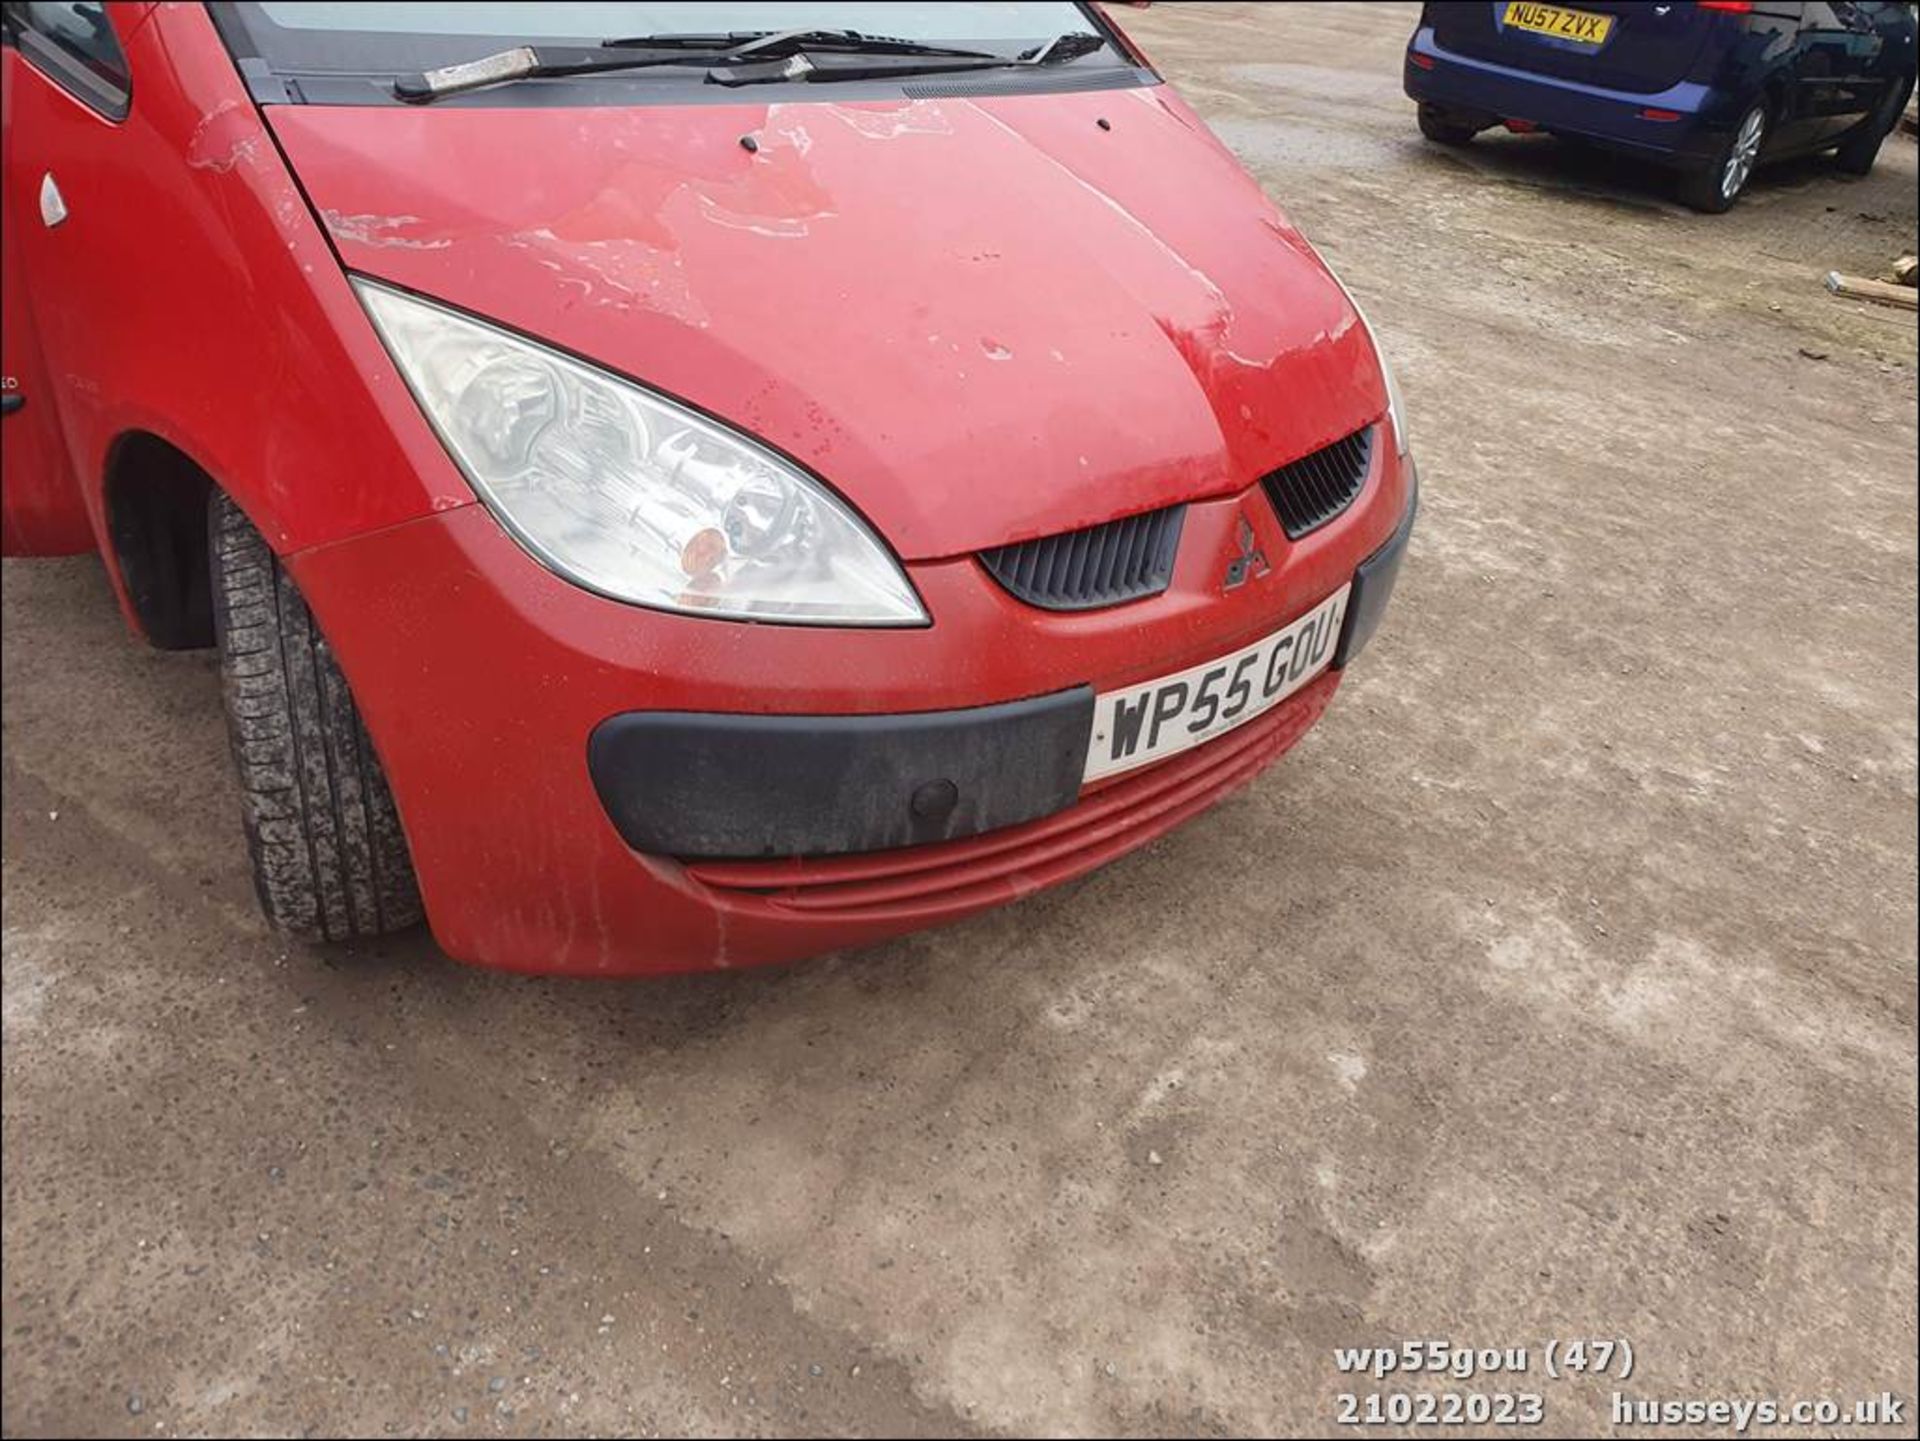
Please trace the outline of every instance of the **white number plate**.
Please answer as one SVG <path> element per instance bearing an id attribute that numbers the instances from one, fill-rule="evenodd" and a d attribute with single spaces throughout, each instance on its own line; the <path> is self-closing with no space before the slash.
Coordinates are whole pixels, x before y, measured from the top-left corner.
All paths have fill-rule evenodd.
<path id="1" fill-rule="evenodd" d="M 1235 652 L 1143 684 L 1098 695 L 1084 777 L 1088 782 L 1167 758 L 1252 720 L 1302 687 L 1329 665 L 1345 614 L 1350 586 L 1344 585 L 1313 610 L 1272 635 Z"/>

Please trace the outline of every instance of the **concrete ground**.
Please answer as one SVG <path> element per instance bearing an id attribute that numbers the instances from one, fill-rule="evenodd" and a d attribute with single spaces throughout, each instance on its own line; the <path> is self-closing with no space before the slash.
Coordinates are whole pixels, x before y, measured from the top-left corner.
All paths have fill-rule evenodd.
<path id="1" fill-rule="evenodd" d="M 1488 138 L 1460 156 L 1424 146 L 1397 83 L 1412 7 L 1179 6 L 1121 16 L 1363 298 L 1401 364 L 1427 501 L 1393 615 L 1321 728 L 1247 794 L 1093 878 L 965 926 L 786 970 L 637 985 L 545 984 L 456 967 L 421 934 L 351 955 L 287 945 L 262 928 L 250 895 L 211 659 L 143 652 L 123 634 L 96 564 L 10 561 L 4 571 L 4 1429 L 9 1433 L 1320 1432 L 1341 1392 L 1392 1391 L 1337 1374 L 1333 1347 L 1431 1338 L 1501 1348 L 1581 1335 L 1631 1341 L 1635 1397 L 1915 1395 L 1915 320 L 1824 295 L 1827 268 L 1871 272 L 1916 241 L 1915 148 L 1899 140 L 1865 183 L 1810 163 L 1767 175 L 1730 217 L 1681 212 L 1647 172 L 1538 139 Z M 1609 1429 L 1609 1380 L 1544 1378 L 1428 1384 L 1427 1389 L 1540 1391 L 1549 1435 Z"/>

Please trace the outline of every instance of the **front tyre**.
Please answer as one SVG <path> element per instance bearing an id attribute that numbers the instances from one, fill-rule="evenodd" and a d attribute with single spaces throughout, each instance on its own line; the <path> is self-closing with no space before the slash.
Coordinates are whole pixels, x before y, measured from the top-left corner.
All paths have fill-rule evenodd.
<path id="1" fill-rule="evenodd" d="M 1729 210 L 1745 191 L 1757 164 L 1767 134 L 1768 120 L 1765 105 L 1755 104 L 1743 117 L 1717 152 L 1703 168 L 1688 173 L 1681 182 L 1680 199 L 1691 208 L 1706 213 L 1718 214 Z"/>
<path id="2" fill-rule="evenodd" d="M 267 918 L 277 927 L 303 938 L 334 941 L 375 936 L 412 926 L 423 917 L 417 885 L 393 798 L 341 672 L 295 585 L 254 526 L 229 498 L 215 490 L 208 518 L 215 627 L 230 736 L 241 785 L 243 815 L 256 890 Z"/>

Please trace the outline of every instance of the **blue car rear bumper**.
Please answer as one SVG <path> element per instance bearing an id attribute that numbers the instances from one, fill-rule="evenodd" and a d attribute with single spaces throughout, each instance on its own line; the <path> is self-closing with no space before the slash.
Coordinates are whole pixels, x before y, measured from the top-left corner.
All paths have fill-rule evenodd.
<path id="1" fill-rule="evenodd" d="M 1410 41 L 1404 68 L 1404 89 L 1412 99 L 1489 125 L 1510 119 L 1528 121 L 1546 131 L 1583 137 L 1653 157 L 1682 163 L 1707 159 L 1717 148 L 1727 131 L 1723 98 L 1711 87 L 1687 80 L 1655 94 L 1610 90 L 1460 55 L 1438 45 L 1431 26 L 1421 26 Z M 1677 119 L 1648 118 L 1648 111 L 1672 113 Z"/>

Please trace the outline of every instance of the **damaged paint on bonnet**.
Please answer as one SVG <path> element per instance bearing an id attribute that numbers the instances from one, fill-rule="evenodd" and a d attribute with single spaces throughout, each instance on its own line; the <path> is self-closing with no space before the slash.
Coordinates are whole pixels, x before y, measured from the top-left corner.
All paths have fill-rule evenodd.
<path id="1" fill-rule="evenodd" d="M 1164 86 L 1096 93 L 965 99 L 577 109 L 270 107 L 266 115 L 347 265 L 526 331 L 694 403 L 791 454 L 847 494 L 907 559 L 938 558 L 1245 486 L 1269 469 L 1378 417 L 1386 405 L 1368 343 L 1339 287 L 1235 161 Z"/>

